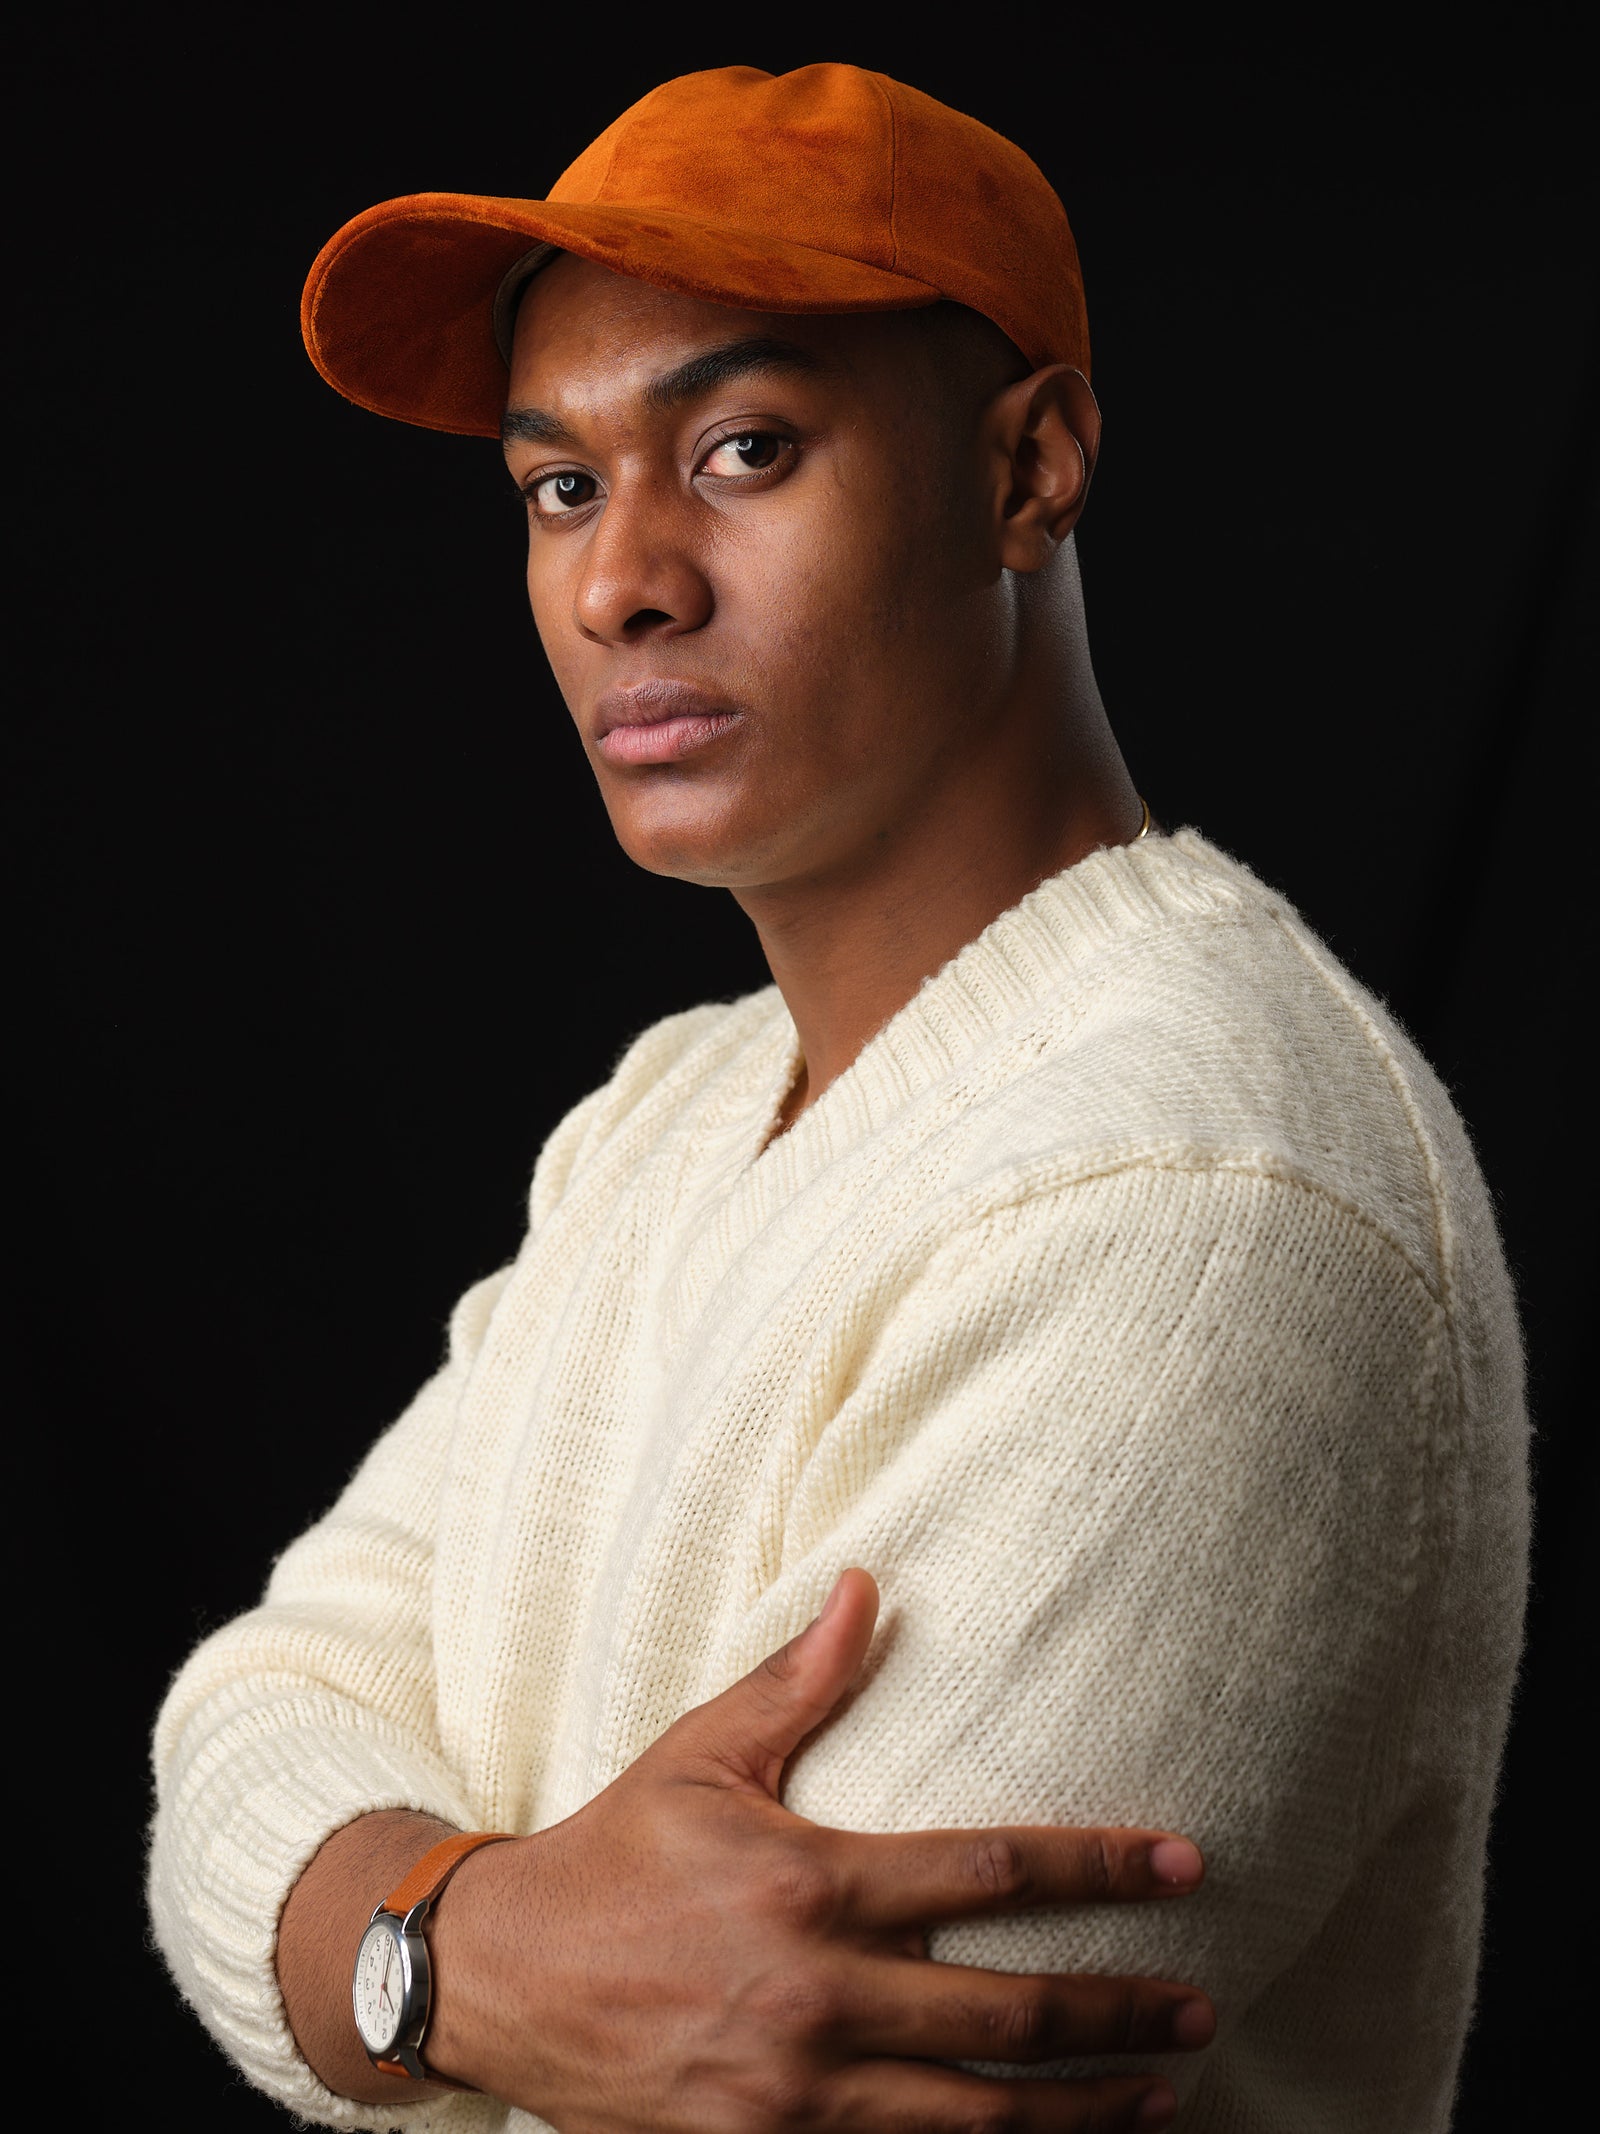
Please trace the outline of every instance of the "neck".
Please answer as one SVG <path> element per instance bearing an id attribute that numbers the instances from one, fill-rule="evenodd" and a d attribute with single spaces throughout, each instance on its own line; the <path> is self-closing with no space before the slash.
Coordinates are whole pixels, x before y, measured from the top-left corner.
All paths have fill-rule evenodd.
<path id="1" fill-rule="evenodd" d="M 768 963 L 796 1026 L 804 1065 L 778 1124 L 786 1126 L 850 1066 L 865 1045 L 938 969 L 1041 881 L 1105 846 L 1132 840 L 1142 827 L 1142 806 L 1107 721 L 1085 652 L 1068 673 L 1059 659 L 1034 663 L 994 720 L 986 722 L 980 749 L 961 761 L 909 818 L 880 828 L 868 848 L 825 876 L 737 891 L 738 901 L 757 928 Z"/>

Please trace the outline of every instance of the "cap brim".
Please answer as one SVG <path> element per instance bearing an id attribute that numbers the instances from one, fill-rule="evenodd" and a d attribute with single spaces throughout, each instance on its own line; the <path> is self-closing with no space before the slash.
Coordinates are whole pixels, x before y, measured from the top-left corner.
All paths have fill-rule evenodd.
<path id="1" fill-rule="evenodd" d="M 499 437 L 508 374 L 495 340 L 494 303 L 506 274 L 538 243 L 570 251 L 630 277 L 720 304 L 769 312 L 849 313 L 913 308 L 937 301 L 941 292 L 928 284 L 861 262 L 665 210 L 426 193 L 384 202 L 347 223 L 317 255 L 302 295 L 302 328 L 307 349 L 320 374 L 344 396 L 378 414 L 449 433 Z"/>

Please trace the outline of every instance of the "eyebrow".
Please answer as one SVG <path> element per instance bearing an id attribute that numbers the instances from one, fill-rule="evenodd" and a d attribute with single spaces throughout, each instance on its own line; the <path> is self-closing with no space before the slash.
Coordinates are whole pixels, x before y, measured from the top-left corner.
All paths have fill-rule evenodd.
<path id="1" fill-rule="evenodd" d="M 648 382 L 642 397 L 645 407 L 652 412 L 667 412 L 752 373 L 775 371 L 815 373 L 829 368 L 822 357 L 810 348 L 772 336 L 748 336 L 705 350 Z M 502 442 L 577 444 L 573 433 L 555 416 L 533 405 L 507 409 L 501 424 Z"/>

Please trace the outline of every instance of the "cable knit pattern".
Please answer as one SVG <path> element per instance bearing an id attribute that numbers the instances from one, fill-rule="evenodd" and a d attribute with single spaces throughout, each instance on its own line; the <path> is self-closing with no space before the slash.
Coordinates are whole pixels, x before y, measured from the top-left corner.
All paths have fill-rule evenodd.
<path id="1" fill-rule="evenodd" d="M 1488 1197 L 1450 1101 L 1412 1045 L 1280 899 L 1192 831 L 1098 853 L 1036 889 L 936 975 L 784 1136 L 768 1139 L 797 1062 L 794 1029 L 775 991 L 673 1017 L 646 1033 L 543 1151 L 518 1262 L 462 1300 L 443 1371 L 376 1446 L 334 1509 L 282 1556 L 261 1607 L 206 1641 L 176 1680 L 158 1725 L 151 1911 L 180 1988 L 252 2081 L 318 2123 L 526 2134 L 538 2122 L 476 2097 L 378 2110 L 331 2097 L 296 2055 L 274 1980 L 275 1921 L 299 1871 L 329 1833 L 365 1811 L 406 1804 L 468 1826 L 538 1830 L 582 1805 L 674 1720 L 805 1625 L 846 1563 L 874 1570 L 886 1605 L 861 1688 L 794 1767 L 788 1801 L 815 1819 L 871 1830 L 1019 1820 L 1158 1825 L 1192 1834 L 1209 1858 L 1206 1888 L 1181 1904 L 1031 1914 L 942 1930 L 935 1953 L 1013 1970 L 1142 1970 L 1204 1985 L 1219 2005 L 1220 2036 L 1205 2055 L 1166 2061 L 1193 2134 L 1417 2134 L 1445 2128 L 1476 1974 L 1485 1836 L 1520 1637 L 1527 1544 L 1526 1434 L 1517 1320 Z"/>

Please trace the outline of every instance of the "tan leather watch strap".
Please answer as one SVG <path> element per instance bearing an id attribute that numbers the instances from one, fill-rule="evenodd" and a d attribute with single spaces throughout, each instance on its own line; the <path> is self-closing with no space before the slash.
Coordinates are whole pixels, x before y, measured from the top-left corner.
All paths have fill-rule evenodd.
<path id="1" fill-rule="evenodd" d="M 471 1852 L 484 1845 L 509 1839 L 514 1833 L 495 1832 L 462 1833 L 439 1843 L 422 1856 L 384 1901 L 382 1910 L 403 1918 L 417 1903 L 435 1898 L 459 1865 Z"/>

